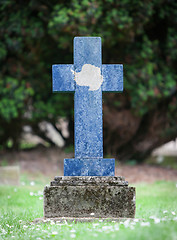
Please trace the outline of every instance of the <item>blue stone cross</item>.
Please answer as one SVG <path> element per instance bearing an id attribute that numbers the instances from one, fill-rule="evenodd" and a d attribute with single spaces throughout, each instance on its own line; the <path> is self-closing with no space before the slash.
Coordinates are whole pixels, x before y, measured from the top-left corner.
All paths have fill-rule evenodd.
<path id="1" fill-rule="evenodd" d="M 60 91 L 63 92 L 74 92 L 74 114 L 75 136 L 75 158 L 71 159 L 64 159 L 64 176 L 114 176 L 115 172 L 115 159 L 103 159 L 103 138 L 102 115 L 102 92 L 119 92 L 123 91 L 123 65 L 119 64 L 110 64 L 102 65 L 101 42 L 101 37 L 74 37 L 74 64 L 61 64 L 52 66 L 53 84 L 53 91 L 56 92 Z"/>

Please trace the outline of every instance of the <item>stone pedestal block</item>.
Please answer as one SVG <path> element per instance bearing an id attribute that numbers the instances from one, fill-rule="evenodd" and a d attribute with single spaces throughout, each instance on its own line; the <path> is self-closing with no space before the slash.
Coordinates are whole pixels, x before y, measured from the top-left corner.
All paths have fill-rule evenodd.
<path id="1" fill-rule="evenodd" d="M 64 176 L 60 177 L 55 177 L 54 181 L 51 182 L 50 186 L 46 186 L 44 190 L 44 218 L 58 218 L 62 217 L 83 218 L 93 217 L 96 218 L 133 218 L 135 215 L 135 187 L 128 187 L 128 182 L 122 177 L 97 177 L 83 176 L 79 177 L 71 176 Z"/>

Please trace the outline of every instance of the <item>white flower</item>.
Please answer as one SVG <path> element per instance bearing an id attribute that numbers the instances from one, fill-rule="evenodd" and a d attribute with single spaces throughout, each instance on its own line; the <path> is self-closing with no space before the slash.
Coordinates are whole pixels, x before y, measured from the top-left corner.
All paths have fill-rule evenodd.
<path id="1" fill-rule="evenodd" d="M 99 223 L 93 223 L 93 225 L 94 227 L 99 225 Z"/>
<path id="2" fill-rule="evenodd" d="M 51 235 L 57 235 L 59 233 L 55 231 L 51 233 L 53 234 Z"/>
<path id="3" fill-rule="evenodd" d="M 164 214 L 168 212 L 169 211 L 165 210 L 163 212 Z"/>
<path id="4" fill-rule="evenodd" d="M 136 222 L 139 222 L 139 219 L 135 219 L 132 221 Z"/>
<path id="5" fill-rule="evenodd" d="M 176 215 L 176 213 L 172 211 L 172 213 L 171 211 L 172 215 Z"/>
<path id="6" fill-rule="evenodd" d="M 32 180 L 30 183 L 31 186 L 34 186 L 35 184 L 34 180 L 33 182 Z"/>
<path id="7" fill-rule="evenodd" d="M 130 220 L 126 220 L 124 223 L 125 228 L 127 228 L 129 226 Z"/>
<path id="8" fill-rule="evenodd" d="M 118 231 L 119 231 L 119 225 L 117 223 L 114 227 L 115 230 Z"/>
<path id="9" fill-rule="evenodd" d="M 148 222 L 141 222 L 140 225 L 143 226 L 150 226 L 150 223 Z"/>
<path id="10" fill-rule="evenodd" d="M 91 216 L 94 216 L 96 214 L 94 213 L 90 213 Z"/>
<path id="11" fill-rule="evenodd" d="M 70 236 L 71 238 L 75 238 L 77 236 L 75 234 L 71 234 Z"/>
<path id="12" fill-rule="evenodd" d="M 38 195 L 41 196 L 39 195 L 43 196 L 43 192 L 42 191 L 38 191 Z"/>
<path id="13" fill-rule="evenodd" d="M 71 229 L 70 232 L 76 232 L 76 230 L 75 229 Z"/>
<path id="14" fill-rule="evenodd" d="M 30 192 L 30 196 L 33 196 L 35 194 L 32 192 Z"/>
<path id="15" fill-rule="evenodd" d="M 160 223 L 160 219 L 159 218 L 155 218 L 154 221 L 155 224 Z"/>

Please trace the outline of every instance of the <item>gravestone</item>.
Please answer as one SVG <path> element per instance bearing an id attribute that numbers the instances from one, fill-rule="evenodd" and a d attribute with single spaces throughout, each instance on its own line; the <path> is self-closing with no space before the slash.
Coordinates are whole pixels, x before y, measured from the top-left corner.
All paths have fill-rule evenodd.
<path id="1" fill-rule="evenodd" d="M 53 92 L 74 92 L 74 114 L 75 148 L 75 158 L 71 159 L 64 159 L 64 176 L 55 178 L 50 185 L 45 187 L 44 192 L 44 218 L 60 218 L 64 217 L 77 218 L 107 218 L 134 217 L 135 213 L 135 188 L 128 186 L 128 182 L 122 177 L 115 177 L 115 159 L 107 159 L 103 158 L 103 138 L 102 115 L 102 92 L 123 92 L 123 66 L 120 64 L 102 64 L 101 49 L 101 38 L 97 37 L 74 37 L 74 64 L 53 65 L 52 69 L 53 81 Z"/>

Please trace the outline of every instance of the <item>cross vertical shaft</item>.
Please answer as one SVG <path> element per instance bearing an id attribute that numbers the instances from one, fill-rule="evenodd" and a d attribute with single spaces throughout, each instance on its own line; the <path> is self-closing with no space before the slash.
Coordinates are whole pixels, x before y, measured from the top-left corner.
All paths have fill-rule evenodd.
<path id="1" fill-rule="evenodd" d="M 89 90 L 88 86 L 80 86 L 77 84 L 75 89 L 74 106 L 75 137 L 75 158 L 103 158 L 103 144 L 102 121 L 102 96 L 101 85 L 98 89 L 93 91 Z M 101 69 L 101 38 L 88 38 L 86 42 L 84 38 L 74 38 L 74 60 L 75 72 L 81 72 L 84 65 L 87 64 L 94 66 Z M 85 83 L 92 81 L 92 76 L 88 74 L 88 76 L 84 76 L 89 79 L 84 79 Z"/>

